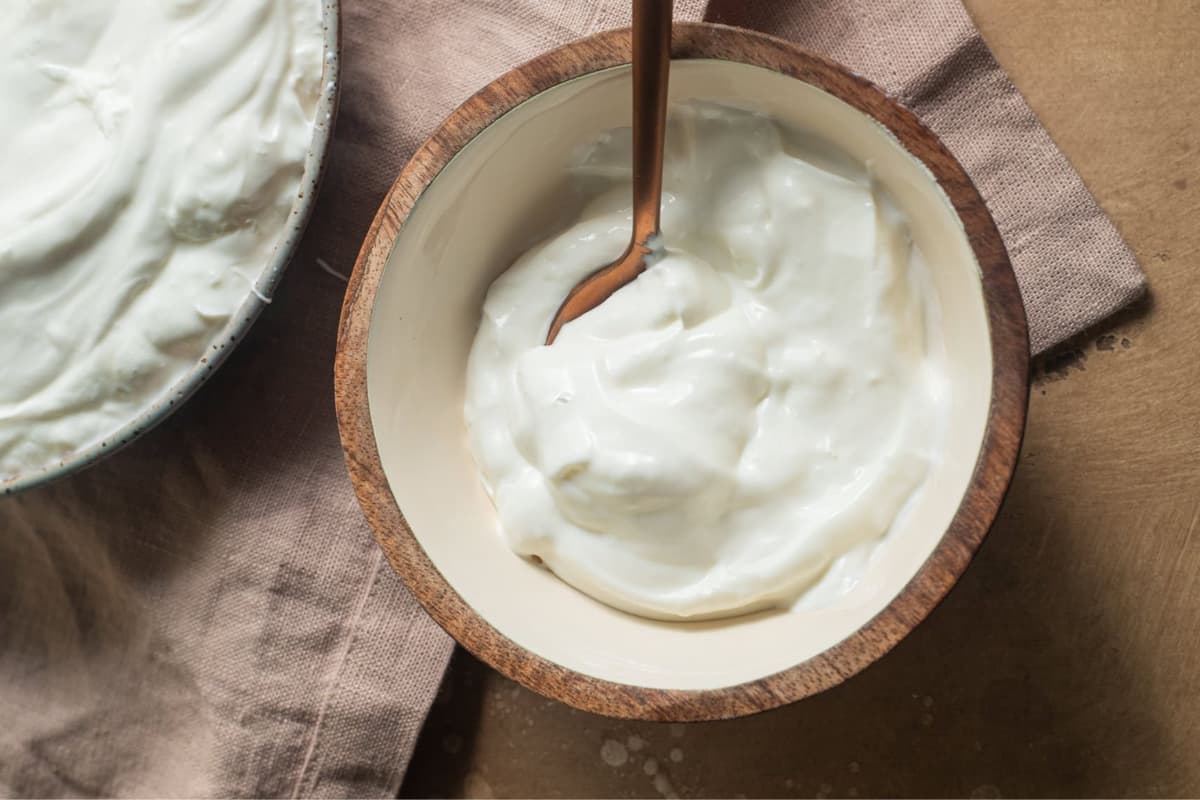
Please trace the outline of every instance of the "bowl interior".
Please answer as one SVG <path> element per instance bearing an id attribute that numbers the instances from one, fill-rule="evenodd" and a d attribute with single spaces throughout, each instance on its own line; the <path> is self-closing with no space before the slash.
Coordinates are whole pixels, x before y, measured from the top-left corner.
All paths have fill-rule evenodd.
<path id="1" fill-rule="evenodd" d="M 943 341 L 936 355 L 944 360 L 950 398 L 941 451 L 926 482 L 873 555 L 860 583 L 842 599 L 823 609 L 763 613 L 721 622 L 657 623 L 617 611 L 594 601 L 508 551 L 467 445 L 462 406 L 467 359 L 487 287 L 520 253 L 567 222 L 579 206 L 562 176 L 575 148 L 608 129 L 629 123 L 629 68 L 607 68 L 553 87 L 511 110 L 473 139 L 428 186 L 399 233 L 379 286 L 371 318 L 366 364 L 370 412 L 380 459 L 395 499 L 429 559 L 468 605 L 505 637 L 546 659 L 586 675 L 635 686 L 670 689 L 715 689 L 758 679 L 801 663 L 845 639 L 879 612 L 904 588 L 937 546 L 967 489 L 988 421 L 993 362 L 979 270 L 960 219 L 930 174 L 883 126 L 838 99 L 803 82 L 763 68 L 724 61 L 696 59 L 672 63 L 671 99 L 710 99 L 766 112 L 797 134 L 822 141 L 871 166 L 878 181 L 909 218 L 915 243 L 927 265 Z"/>

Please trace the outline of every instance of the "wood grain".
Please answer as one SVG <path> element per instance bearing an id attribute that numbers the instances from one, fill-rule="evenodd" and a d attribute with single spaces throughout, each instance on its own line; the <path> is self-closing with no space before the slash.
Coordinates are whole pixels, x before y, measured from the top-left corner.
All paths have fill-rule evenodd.
<path id="1" fill-rule="evenodd" d="M 573 706 L 609 716 L 653 720 L 707 720 L 734 717 L 774 708 L 835 686 L 888 652 L 936 607 L 965 569 L 995 518 L 1015 466 L 1023 432 L 1028 391 L 1028 345 L 1023 307 L 1003 243 L 977 191 L 952 156 L 917 118 L 867 81 L 820 57 L 808 54 L 781 40 L 719 25 L 677 25 L 672 49 L 674 58 L 716 58 L 766 67 L 824 89 L 886 125 L 906 147 L 929 168 L 960 215 L 981 270 L 993 352 L 993 387 L 989 423 L 968 492 L 941 542 L 919 572 L 887 608 L 841 644 L 795 667 L 756 681 L 712 691 L 655 690 L 603 681 L 568 670 L 514 644 L 468 607 L 430 561 L 411 532 L 387 484 L 375 444 L 367 399 L 366 350 L 373 300 L 395 237 L 421 194 L 452 156 L 490 123 L 523 100 L 566 79 L 629 61 L 629 31 L 606 32 L 547 54 L 503 76 L 461 105 L 416 153 L 387 196 L 365 240 L 348 289 L 341 319 L 335 377 L 336 404 L 347 464 L 362 507 L 389 561 L 433 618 L 481 660 L 529 688 Z"/>

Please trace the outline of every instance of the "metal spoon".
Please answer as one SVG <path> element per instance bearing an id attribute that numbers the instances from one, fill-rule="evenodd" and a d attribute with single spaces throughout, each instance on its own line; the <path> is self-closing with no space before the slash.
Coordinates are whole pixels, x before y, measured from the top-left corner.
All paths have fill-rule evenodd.
<path id="1" fill-rule="evenodd" d="M 553 318 L 546 340 L 547 345 L 552 344 L 563 326 L 599 305 L 620 288 L 632 281 L 647 268 L 647 256 L 655 252 L 659 233 L 664 143 L 669 72 L 672 8 L 673 0 L 633 0 L 632 47 L 633 107 L 632 141 L 633 227 L 630 244 L 620 258 L 590 274 L 571 290 Z"/>

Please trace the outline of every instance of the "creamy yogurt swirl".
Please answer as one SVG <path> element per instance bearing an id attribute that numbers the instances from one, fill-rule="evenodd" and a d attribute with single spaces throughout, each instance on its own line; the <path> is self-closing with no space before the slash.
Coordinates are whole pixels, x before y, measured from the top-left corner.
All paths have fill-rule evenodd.
<path id="1" fill-rule="evenodd" d="M 673 109 L 666 159 L 663 223 L 666 256 L 603 305 L 566 326 L 553 346 L 542 346 L 549 321 L 566 291 L 586 274 L 620 254 L 630 230 L 628 133 L 616 131 L 585 152 L 575 173 L 581 187 L 599 192 L 576 223 L 528 253 L 491 286 L 470 357 L 465 406 L 470 442 L 511 549 L 540 561 L 573 586 L 619 609 L 658 618 L 702 618 L 795 603 L 838 561 L 879 541 L 927 475 L 944 381 L 928 351 L 930 301 L 904 221 L 877 193 L 865 170 L 827 163 L 815 153 L 795 152 L 772 120 L 745 111 L 693 104 Z M 842 589 L 853 583 L 853 570 L 840 569 Z"/>
<path id="2" fill-rule="evenodd" d="M 250 292 L 285 226 L 312 138 L 313 118 L 321 88 L 323 42 L 320 0 L 26 0 L 0 14 L 0 128 L 4 133 L 0 164 L 0 330 L 0 478 L 36 468 L 88 445 L 126 423 L 197 362 L 210 342 Z"/>

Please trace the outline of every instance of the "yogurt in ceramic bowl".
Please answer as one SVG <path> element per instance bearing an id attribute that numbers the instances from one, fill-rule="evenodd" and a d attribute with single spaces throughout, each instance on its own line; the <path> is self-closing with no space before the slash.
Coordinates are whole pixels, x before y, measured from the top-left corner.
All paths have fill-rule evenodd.
<path id="1" fill-rule="evenodd" d="M 876 88 L 833 64 L 769 37 L 717 26 L 684 25 L 675 30 L 660 259 L 647 272 L 543 346 L 548 321 L 572 284 L 620 253 L 629 231 L 627 32 L 613 32 L 567 46 L 505 76 L 461 107 L 406 166 L 372 227 L 346 297 L 337 366 L 338 412 L 347 459 L 361 503 L 390 561 L 431 614 L 465 646 L 507 675 L 544 694 L 601 714 L 663 720 L 717 719 L 775 707 L 836 684 L 886 652 L 931 610 L 960 575 L 993 519 L 1015 466 L 1027 395 L 1027 341 L 1019 292 L 995 227 L 962 169 L 929 131 Z"/>
<path id="2" fill-rule="evenodd" d="M 165 417 L 209 376 L 265 306 L 298 240 L 313 200 L 332 125 L 337 89 L 338 9 L 334 0 L 211 0 L 173 4 L 143 0 L 82 0 L 65 4 L 20 4 L 0 21 L 7 46 L 0 58 L 0 128 L 6 132 L 0 163 L 7 184 L 0 194 L 0 406 L 0 486 L 5 494 L 66 474 L 120 447 Z"/>

